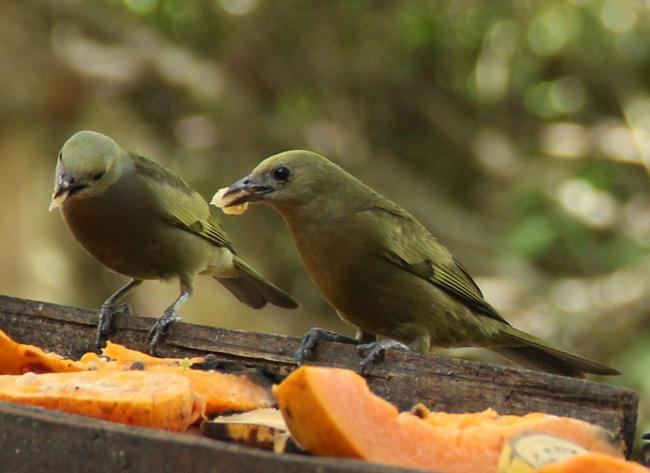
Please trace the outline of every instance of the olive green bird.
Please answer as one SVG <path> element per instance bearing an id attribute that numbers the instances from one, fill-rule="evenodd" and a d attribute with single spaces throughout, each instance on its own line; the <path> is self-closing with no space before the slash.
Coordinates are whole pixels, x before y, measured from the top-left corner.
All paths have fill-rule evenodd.
<path id="1" fill-rule="evenodd" d="M 309 151 L 290 151 L 266 158 L 249 175 L 231 186 L 224 196 L 228 206 L 257 201 L 265 202 L 278 211 L 286 221 L 311 279 L 341 318 L 357 327 L 357 340 L 366 342 L 381 337 L 388 337 L 360 347 L 360 353 L 367 355 L 361 365 L 364 371 L 396 340 L 423 354 L 429 352 L 431 347 L 454 347 L 479 346 L 493 350 L 522 365 L 553 373 L 578 377 L 586 373 L 610 375 L 619 373 L 613 369 L 554 347 L 535 337 L 513 327 L 485 300 L 479 288 L 462 266 L 436 238 L 408 212 L 379 194 L 338 166 L 323 157 Z M 318 338 L 323 336 L 323 331 L 316 329 L 305 337 L 296 355 L 299 363 L 310 355 Z"/>
<path id="2" fill-rule="evenodd" d="M 59 206 L 66 223 L 76 238 L 93 257 L 111 270 L 132 278 L 129 282 L 105 301 L 100 310 L 96 343 L 101 346 L 111 333 L 113 316 L 119 312 L 128 311 L 128 306 L 118 303 L 125 294 L 146 280 L 166 280 L 178 278 L 180 282 L 180 295 L 164 312 L 149 333 L 152 352 L 164 337 L 171 323 L 179 318 L 177 310 L 192 294 L 194 277 L 198 274 L 209 274 L 228 289 L 239 301 L 253 308 L 260 308 L 269 303 L 285 308 L 298 307 L 295 300 L 265 279 L 250 266 L 237 256 L 228 237 L 221 227 L 215 210 L 180 178 L 153 161 L 124 150 L 110 137 L 91 131 L 80 131 L 67 140 L 58 156 L 54 189 L 50 210 Z"/>

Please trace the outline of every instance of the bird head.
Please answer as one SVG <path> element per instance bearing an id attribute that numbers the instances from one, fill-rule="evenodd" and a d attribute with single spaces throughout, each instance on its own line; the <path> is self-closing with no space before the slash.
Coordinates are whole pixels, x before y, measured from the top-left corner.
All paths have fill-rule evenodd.
<path id="1" fill-rule="evenodd" d="M 277 154 L 266 159 L 256 166 L 249 175 L 241 179 L 229 187 L 223 196 L 225 200 L 229 197 L 234 200 L 228 202 L 227 207 L 238 205 L 248 202 L 263 201 L 280 210 L 297 205 L 303 205 L 321 196 L 331 195 L 341 180 L 341 176 L 344 171 L 323 157 L 313 152 L 300 150 L 293 150 Z"/>
<path id="2" fill-rule="evenodd" d="M 56 169 L 54 190 L 49 210 L 59 207 L 68 199 L 86 197 L 100 194 L 115 181 L 116 175 L 115 163 L 119 156 L 124 152 L 114 140 L 102 134 L 91 131 L 79 131 L 65 142 L 59 154 Z"/>

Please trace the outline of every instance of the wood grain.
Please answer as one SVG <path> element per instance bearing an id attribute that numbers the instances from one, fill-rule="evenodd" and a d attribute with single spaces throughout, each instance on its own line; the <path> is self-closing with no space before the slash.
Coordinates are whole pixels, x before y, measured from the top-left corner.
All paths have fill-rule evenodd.
<path id="1" fill-rule="evenodd" d="M 180 473 L 185 472 L 262 473 L 414 473 L 418 470 L 388 467 L 354 460 L 330 459 L 291 455 L 287 454 L 281 455 L 188 434 L 176 434 L 160 430 L 139 428 L 32 407 L 0 402 L 0 459 L 1 471 L 9 473 L 45 473 L 58 472 L 91 473 Z"/>

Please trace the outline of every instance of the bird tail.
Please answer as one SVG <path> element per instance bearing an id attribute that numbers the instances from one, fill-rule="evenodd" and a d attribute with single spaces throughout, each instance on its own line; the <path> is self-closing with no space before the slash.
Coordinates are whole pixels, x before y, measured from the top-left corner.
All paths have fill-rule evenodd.
<path id="1" fill-rule="evenodd" d="M 585 373 L 604 375 L 619 375 L 618 371 L 602 364 L 556 348 L 548 345 L 543 341 L 509 326 L 501 333 L 500 346 L 490 348 L 505 357 L 526 367 L 540 370 L 555 374 L 579 378 L 583 378 Z"/>
<path id="2" fill-rule="evenodd" d="M 249 265 L 235 255 L 234 263 L 239 273 L 237 277 L 231 278 L 227 278 L 214 276 L 214 278 L 230 291 L 239 301 L 253 308 L 258 309 L 263 307 L 268 303 L 284 308 L 291 309 L 298 307 L 298 302 L 289 295 L 268 281 Z"/>

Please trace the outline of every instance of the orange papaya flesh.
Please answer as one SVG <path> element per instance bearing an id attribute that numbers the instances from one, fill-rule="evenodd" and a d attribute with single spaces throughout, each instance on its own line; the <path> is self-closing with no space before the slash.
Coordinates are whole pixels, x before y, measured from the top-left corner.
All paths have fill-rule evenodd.
<path id="1" fill-rule="evenodd" d="M 592 424 L 572 418 L 555 416 L 539 412 L 526 414 L 522 416 L 510 415 L 501 415 L 491 409 L 482 412 L 466 414 L 458 414 L 428 411 L 425 415 L 419 414 L 424 421 L 437 428 L 446 428 L 453 427 L 463 432 L 463 437 L 468 441 L 472 441 L 472 437 L 481 436 L 481 448 L 500 453 L 505 441 L 524 432 L 536 432 L 556 436 L 577 444 L 590 451 L 600 451 L 621 456 L 624 446 L 608 431 Z M 483 436 L 485 432 L 490 432 L 490 436 Z"/>
<path id="2" fill-rule="evenodd" d="M 204 400 L 193 393 L 190 382 L 187 378 L 169 373 L 155 373 L 136 371 L 100 371 L 81 371 L 80 372 L 12 375 L 0 375 L 0 400 L 4 401 L 31 405 L 132 425 L 150 427 L 182 432 L 201 417 L 204 407 Z"/>
<path id="3" fill-rule="evenodd" d="M 187 359 L 167 358 L 157 358 L 109 341 L 102 351 L 102 356 L 92 352 L 85 353 L 79 361 L 70 360 L 53 353 L 47 353 L 35 346 L 18 344 L 0 330 L 0 374 L 10 374 L 87 371 L 98 370 L 115 370 L 126 371 L 134 369 L 161 373 L 165 372 L 183 376 L 190 380 L 194 392 L 205 399 L 205 415 L 219 414 L 228 411 L 244 411 L 271 406 L 274 402 L 269 387 L 245 375 L 190 369 L 192 364 L 206 361 L 199 357 Z"/>
<path id="4" fill-rule="evenodd" d="M 443 473 L 496 473 L 501 449 L 509 438 L 524 431 L 548 432 L 588 448 L 617 456 L 622 456 L 622 443 L 613 440 L 611 435 L 603 429 L 582 421 L 543 414 L 534 414 L 526 416 L 503 416 L 503 420 L 493 411 L 465 415 L 431 413 L 426 420 L 409 413 L 399 413 L 396 407 L 373 394 L 362 377 L 349 370 L 313 367 L 301 367 L 292 373 L 279 385 L 275 386 L 273 391 L 291 433 L 304 448 L 316 455 L 356 458 L 379 463 L 423 469 Z"/>
<path id="5" fill-rule="evenodd" d="M 157 358 L 109 341 L 102 351 L 103 355 L 112 359 L 104 363 L 112 366 L 132 368 L 136 362 L 141 369 L 148 371 L 173 373 L 187 377 L 191 382 L 193 391 L 204 397 L 206 401 L 206 409 L 204 413 L 208 416 L 229 411 L 246 411 L 259 408 L 270 407 L 273 403 L 273 398 L 268 387 L 261 385 L 245 375 L 191 369 L 191 364 L 203 362 L 204 358 L 179 359 L 173 358 Z M 85 361 L 90 361 L 91 357 L 87 357 Z"/>
<path id="6" fill-rule="evenodd" d="M 538 473 L 650 473 L 650 469 L 643 466 L 637 463 L 618 458 L 599 452 L 585 452 L 577 455 L 557 463 L 553 463 L 542 467 L 538 470 Z"/>
<path id="7" fill-rule="evenodd" d="M 85 369 L 84 365 L 72 360 L 67 359 L 55 353 L 47 353 L 39 347 L 17 343 L 2 331 L 0 329 L 0 374 L 11 375 L 17 375 L 29 372 L 37 373 L 58 372 L 68 372 L 81 371 Z"/>

